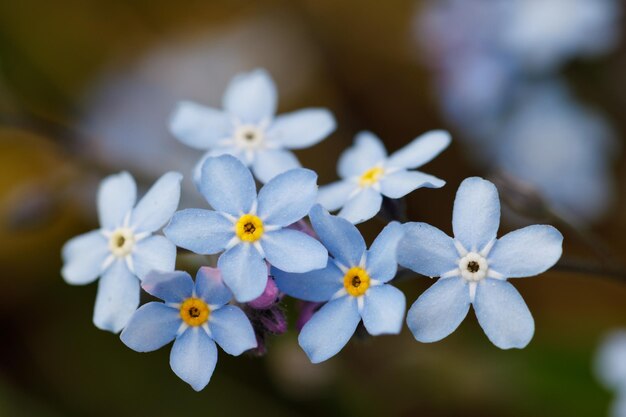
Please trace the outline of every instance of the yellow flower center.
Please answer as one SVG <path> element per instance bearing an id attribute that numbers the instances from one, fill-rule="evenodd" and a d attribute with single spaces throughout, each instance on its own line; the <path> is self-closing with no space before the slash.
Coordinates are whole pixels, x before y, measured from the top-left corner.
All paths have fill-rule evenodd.
<path id="1" fill-rule="evenodd" d="M 135 238 L 133 233 L 131 229 L 125 228 L 119 228 L 114 231 L 111 235 L 109 239 L 109 248 L 113 255 L 119 257 L 123 257 L 131 253 L 132 250 L 135 243 Z"/>
<path id="2" fill-rule="evenodd" d="M 370 186 L 374 184 L 379 181 L 380 177 L 383 175 L 384 171 L 383 167 L 374 167 L 364 172 L 361 176 L 359 180 L 359 185 L 363 187 Z"/>
<path id="3" fill-rule="evenodd" d="M 210 309 L 208 305 L 202 300 L 197 298 L 188 298 L 181 304 L 180 309 L 180 315 L 182 319 L 187 325 L 192 326 L 200 326 L 204 324 L 208 319 L 210 314 Z"/>
<path id="4" fill-rule="evenodd" d="M 355 297 L 362 296 L 368 289 L 370 285 L 370 278 L 366 270 L 362 268 L 358 267 L 353 267 L 347 271 L 344 277 L 344 286 L 347 292 L 351 295 Z"/>
<path id="5" fill-rule="evenodd" d="M 264 233 L 264 229 L 262 220 L 258 217 L 254 215 L 250 214 L 245 214 L 239 218 L 236 224 L 236 235 L 242 240 L 248 242 L 254 242 L 260 239 Z"/>

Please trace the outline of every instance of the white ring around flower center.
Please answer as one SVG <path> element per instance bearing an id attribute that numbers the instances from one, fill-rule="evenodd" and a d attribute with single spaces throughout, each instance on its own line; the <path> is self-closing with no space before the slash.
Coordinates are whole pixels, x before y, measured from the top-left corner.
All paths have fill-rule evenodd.
<path id="1" fill-rule="evenodd" d="M 476 282 L 482 280 L 487 276 L 488 268 L 488 264 L 486 258 L 475 252 L 469 252 L 459 260 L 459 267 L 463 278 L 471 282 Z"/>
<path id="2" fill-rule="evenodd" d="M 113 255 L 117 257 L 123 257 L 131 253 L 136 242 L 135 235 L 131 229 L 122 227 L 115 230 L 111 235 L 109 239 L 109 248 Z"/>
<path id="3" fill-rule="evenodd" d="M 244 125 L 236 127 L 234 134 L 234 139 L 237 145 L 244 148 L 254 148 L 259 147 L 262 143 L 264 139 L 264 131 L 260 127 L 253 125 Z"/>

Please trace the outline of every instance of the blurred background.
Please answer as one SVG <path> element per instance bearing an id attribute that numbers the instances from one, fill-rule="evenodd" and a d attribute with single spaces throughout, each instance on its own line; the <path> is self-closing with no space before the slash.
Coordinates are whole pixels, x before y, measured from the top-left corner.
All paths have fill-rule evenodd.
<path id="1" fill-rule="evenodd" d="M 626 136 L 626 44 L 622 0 L 362 0 L 153 1 L 137 0 L 22 0 L 0 3 L 0 343 L 0 416 L 40 416 L 245 415 L 482 416 L 607 416 L 615 394 L 601 386 L 593 371 L 594 355 L 605 333 L 626 325 L 626 187 L 623 141 Z M 497 182 L 504 204 L 501 233 L 532 223 L 551 222 L 566 234 L 563 264 L 540 277 L 514 281 L 535 316 L 537 332 L 528 349 L 503 352 L 490 344 L 471 313 L 456 333 L 437 344 L 419 344 L 405 328 L 400 336 L 355 339 L 338 356 L 320 365 L 312 366 L 297 345 L 294 312 L 290 301 L 290 333 L 270 339 L 267 356 L 233 358 L 221 352 L 214 378 L 204 391 L 197 394 L 171 372 L 168 364 L 169 348 L 145 355 L 129 350 L 113 335 L 96 329 L 91 322 L 96 286 L 70 287 L 60 278 L 60 248 L 68 238 L 97 227 L 95 195 L 100 178 L 127 169 L 145 188 L 167 170 L 176 169 L 186 176 L 182 207 L 204 207 L 189 178 L 200 152 L 181 145 L 167 131 L 167 120 L 176 102 L 184 98 L 217 107 L 227 83 L 235 73 L 264 66 L 275 78 L 280 94 L 279 113 L 311 106 L 330 107 L 339 122 L 339 130 L 319 145 L 297 153 L 302 164 L 319 172 L 321 185 L 336 180 L 336 159 L 360 129 L 376 131 L 391 152 L 427 130 L 444 127 L 453 133 L 453 145 L 423 170 L 449 182 L 442 190 L 417 190 L 406 199 L 409 219 L 428 222 L 451 234 L 452 201 L 459 183 L 467 176 L 480 175 Z M 432 282 L 417 278 L 399 284 L 411 304 Z M 370 241 L 386 223 L 374 219 L 359 227 Z"/>

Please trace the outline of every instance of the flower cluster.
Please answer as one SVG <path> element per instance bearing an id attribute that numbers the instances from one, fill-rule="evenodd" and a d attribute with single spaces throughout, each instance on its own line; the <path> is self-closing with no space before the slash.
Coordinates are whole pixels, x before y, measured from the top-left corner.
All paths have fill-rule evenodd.
<path id="1" fill-rule="evenodd" d="M 318 188 L 316 172 L 301 167 L 290 151 L 317 143 L 335 130 L 334 118 L 326 109 L 308 109 L 274 118 L 276 95 L 274 84 L 263 69 L 236 76 L 224 95 L 224 112 L 186 102 L 177 107 L 169 126 L 183 143 L 209 151 L 192 171 L 197 189 L 212 209 L 189 208 L 177 211 L 182 175 L 170 172 L 160 179 L 135 206 L 136 184 L 127 172 L 103 179 L 97 199 L 101 229 L 72 239 L 63 247 L 63 276 L 69 284 L 86 284 L 100 278 L 93 323 L 100 328 L 120 334 L 123 343 L 137 352 L 155 351 L 173 341 L 169 363 L 174 373 L 198 391 L 209 383 L 217 361 L 216 342 L 227 354 L 264 353 L 268 336 L 286 332 L 287 326 L 281 302 L 285 295 L 305 302 L 299 322 L 299 344 L 314 364 L 332 358 L 350 341 L 360 324 L 371 336 L 400 333 L 405 319 L 416 340 L 432 343 L 454 332 L 473 304 L 478 320 L 490 340 L 501 349 L 526 347 L 532 337 L 535 325 L 525 302 L 507 279 L 539 275 L 557 262 L 561 255 L 563 237 L 555 228 L 545 225 L 530 226 L 496 239 L 501 212 L 498 191 L 490 181 L 470 177 L 461 183 L 454 203 L 453 238 L 425 223 L 390 221 L 368 248 L 356 225 L 378 215 L 384 199 L 399 199 L 422 187 L 439 188 L 445 184 L 444 180 L 415 170 L 436 157 L 451 143 L 447 131 L 430 131 L 389 156 L 382 143 L 372 132 L 358 133 L 354 145 L 338 159 L 340 181 Z M 405 295 L 393 285 L 399 266 L 439 280 L 415 301 L 407 316 Z M 216 266 L 201 266 L 194 281 L 186 271 L 175 271 L 176 247 L 201 255 L 217 255 Z M 141 289 L 159 299 L 138 307 Z M 340 210 L 335 217 L 326 210 Z M 257 191 L 256 180 L 264 185 Z"/>

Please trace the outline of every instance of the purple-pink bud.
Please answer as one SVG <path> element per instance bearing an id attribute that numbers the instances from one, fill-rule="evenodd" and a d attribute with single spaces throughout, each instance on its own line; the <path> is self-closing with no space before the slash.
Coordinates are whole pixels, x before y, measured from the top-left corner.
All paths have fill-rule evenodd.
<path id="1" fill-rule="evenodd" d="M 264 292 L 257 298 L 246 304 L 255 309 L 262 309 L 260 310 L 268 309 L 278 302 L 280 299 L 280 292 L 274 281 L 273 277 L 269 276 Z"/>

